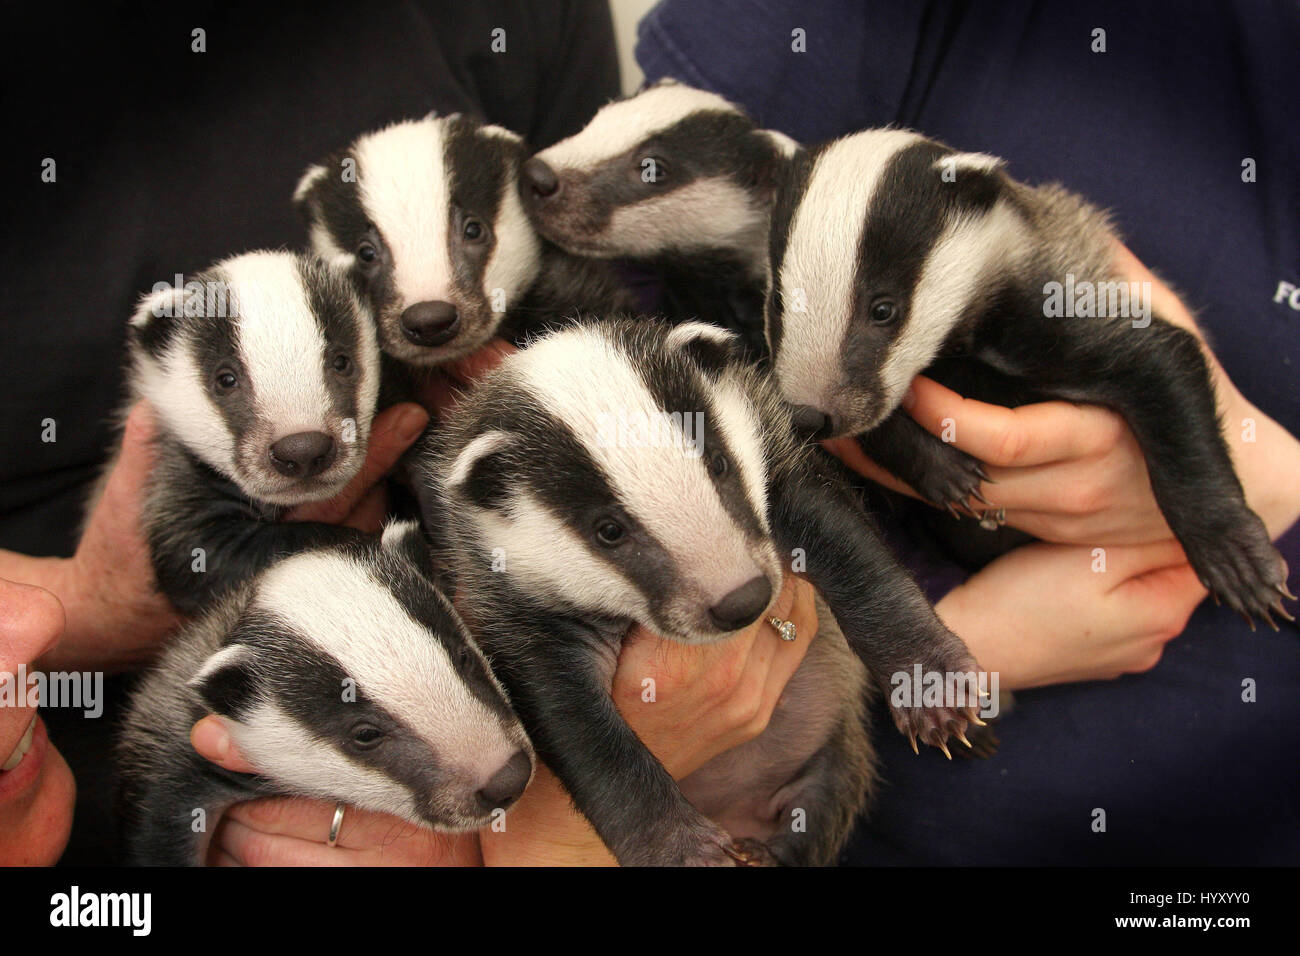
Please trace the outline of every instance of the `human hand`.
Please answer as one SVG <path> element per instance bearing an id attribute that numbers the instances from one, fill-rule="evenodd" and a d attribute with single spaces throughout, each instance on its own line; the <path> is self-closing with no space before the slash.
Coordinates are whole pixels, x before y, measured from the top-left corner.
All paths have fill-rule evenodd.
<path id="1" fill-rule="evenodd" d="M 1113 678 L 1122 674 L 1149 670 L 1159 661 L 1165 644 L 1182 632 L 1191 613 L 1207 594 L 1176 541 L 1172 539 L 1140 546 L 1093 548 L 1034 542 L 1003 555 L 942 598 L 935 607 L 945 624 L 960 636 L 989 672 L 998 672 L 1001 687 L 1011 690 L 1066 682 Z"/>
<path id="2" fill-rule="evenodd" d="M 326 844 L 336 805 L 308 798 L 268 797 L 237 804 L 228 809 L 215 826 L 207 853 L 207 863 L 218 866 L 469 866 L 482 864 L 475 833 L 442 833 L 387 814 L 347 806 L 335 847 Z M 220 717 L 206 716 L 193 726 L 190 742 L 200 755 L 230 771 L 242 773 L 256 772 L 238 752 Z"/>
<path id="3" fill-rule="evenodd" d="M 978 490 L 991 508 L 1005 508 L 1007 523 L 1045 541 L 1083 545 L 1135 545 L 1170 540 L 1173 536 L 1154 498 L 1141 448 L 1122 417 L 1106 408 L 1056 401 L 1036 403 L 1012 409 L 967 399 L 925 377 L 916 378 L 903 406 L 925 429 L 942 438 L 950 423 L 955 447 L 983 461 L 993 483 L 983 483 Z M 1287 477 L 1300 469 L 1300 442 L 1244 399 L 1207 348 L 1206 355 L 1226 427 L 1225 435 L 1249 502 L 1276 537 L 1300 516 L 1300 492 Z M 1200 336 L 1193 317 L 1176 296 L 1119 243 L 1116 256 L 1122 276 L 1131 281 L 1150 283 L 1152 311 Z M 915 492 L 869 460 L 853 439 L 837 439 L 826 446 L 850 467 L 885 486 L 915 496 Z"/>

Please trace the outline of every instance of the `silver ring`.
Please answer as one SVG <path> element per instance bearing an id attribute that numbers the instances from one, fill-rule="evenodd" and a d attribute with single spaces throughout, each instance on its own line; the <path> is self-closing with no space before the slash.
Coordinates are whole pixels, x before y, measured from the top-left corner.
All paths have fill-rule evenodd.
<path id="1" fill-rule="evenodd" d="M 984 510 L 979 522 L 981 528 L 988 530 L 996 530 L 1000 527 L 1006 525 L 1006 512 L 1005 508 L 999 508 L 995 510 L 991 509 Z"/>
<path id="2" fill-rule="evenodd" d="M 784 621 L 776 617 L 770 617 L 769 622 L 775 629 L 782 640 L 788 642 L 796 641 L 797 635 L 796 625 L 791 621 Z"/>
<path id="3" fill-rule="evenodd" d="M 344 803 L 340 802 L 336 805 L 326 844 L 329 847 L 336 847 L 346 807 Z"/>

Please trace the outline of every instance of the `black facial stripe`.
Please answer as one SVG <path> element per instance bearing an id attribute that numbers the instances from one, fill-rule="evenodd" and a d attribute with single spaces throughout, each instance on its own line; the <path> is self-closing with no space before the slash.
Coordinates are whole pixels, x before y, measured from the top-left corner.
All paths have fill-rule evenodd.
<path id="1" fill-rule="evenodd" d="M 297 263 L 299 278 L 306 292 L 312 313 L 322 332 L 326 345 L 320 370 L 334 409 L 341 418 L 358 419 L 360 398 L 358 385 L 369 357 L 361 353 L 362 339 L 358 322 L 369 319 L 357 315 L 355 302 L 343 277 L 318 260 L 300 258 Z M 352 365 L 350 373 L 341 376 L 333 367 L 333 362 L 339 354 L 347 355 Z"/>
<path id="2" fill-rule="evenodd" d="M 256 396 L 253 385 L 240 359 L 240 344 L 238 330 L 237 302 L 229 295 L 225 298 L 224 316 L 221 308 L 212 309 L 213 314 L 209 315 L 209 302 L 201 303 L 202 316 L 187 320 L 190 349 L 201 379 L 207 390 L 203 398 L 211 402 L 223 419 L 230 434 L 237 436 L 247 433 L 256 422 Z M 203 289 L 232 289 L 230 279 L 218 269 L 198 275 L 195 279 Z M 220 396 L 215 390 L 215 374 L 224 366 L 229 366 L 239 380 L 239 387 Z M 190 297 L 194 308 L 199 309 L 200 304 Z"/>
<path id="3" fill-rule="evenodd" d="M 870 381 L 877 374 L 881 357 L 914 319 L 910 305 L 928 255 L 944 231 L 955 198 L 953 184 L 943 182 L 936 162 L 951 150 L 934 143 L 920 142 L 902 149 L 890 159 L 882 173 L 869 206 L 859 246 L 850 324 L 843 347 L 845 375 L 856 381 Z M 902 318 L 888 325 L 871 324 L 868 315 L 872 302 L 883 295 L 895 300 Z"/>
<path id="4" fill-rule="evenodd" d="M 482 298 L 483 274 L 498 241 L 495 228 L 505 189 L 512 186 L 514 175 L 524 157 L 522 144 L 502 137 L 481 132 L 479 124 L 463 117 L 447 125 L 444 149 L 444 160 L 448 171 L 451 201 L 454 208 L 449 225 L 448 241 L 458 292 L 473 299 Z M 490 230 L 488 240 L 476 243 L 467 242 L 462 234 L 467 217 L 481 220 Z"/>
<path id="5" fill-rule="evenodd" d="M 698 460 L 686 460 L 686 467 L 707 468 L 712 456 L 720 452 L 725 455 L 730 465 L 728 473 L 720 479 L 709 472 L 709 476 L 727 513 L 749 537 L 760 538 L 764 533 L 739 475 L 739 462 L 722 431 L 720 411 L 687 357 L 656 350 L 639 356 L 636 366 L 643 382 L 658 406 L 670 416 L 670 420 L 681 424 L 684 437 L 698 439 L 693 418 L 688 426 L 686 415 L 703 414 L 703 454 Z"/>
<path id="6" fill-rule="evenodd" d="M 768 341 L 773 365 L 779 353 L 783 331 L 781 291 L 781 271 L 795 214 L 805 195 L 815 160 L 824 151 L 823 147 L 801 151 L 788 166 L 777 194 L 770 225 L 770 262 L 772 278 L 766 311 Z"/>
<path id="7" fill-rule="evenodd" d="M 589 551 L 628 578 L 656 606 L 662 596 L 674 594 L 675 566 L 667 549 L 630 515 L 614 490 L 613 483 L 567 424 L 543 411 L 540 398 L 512 404 L 512 412 L 486 424 L 485 429 L 496 428 L 509 431 L 514 437 L 510 447 L 498 457 L 498 466 L 493 479 L 513 487 L 522 486 L 582 540 Z M 607 516 L 621 523 L 634 540 L 623 547 L 608 549 L 593 542 L 593 530 L 598 517 Z"/>
<path id="8" fill-rule="evenodd" d="M 336 749 L 346 759 L 379 772 L 404 785 L 414 795 L 421 795 L 436 787 L 444 773 L 438 753 L 408 723 L 371 698 L 356 681 L 344 685 L 349 676 L 339 661 L 286 623 L 256 610 L 248 612 L 249 623 L 257 629 L 258 666 L 267 677 L 268 692 L 277 705 L 316 739 Z M 362 719 L 388 734 L 383 743 L 371 750 L 356 750 L 346 746 L 354 726 Z"/>
<path id="9" fill-rule="evenodd" d="M 714 178 L 728 178 L 743 189 L 754 190 L 759 182 L 769 179 L 781 162 L 780 153 L 768 137 L 758 133 L 752 121 L 743 115 L 725 111 L 706 111 L 692 114 L 590 170 L 583 185 L 583 228 L 595 232 L 603 231 L 615 210 L 667 194 L 699 180 Z M 667 168 L 662 182 L 653 185 L 640 180 L 646 158 L 660 158 Z"/>

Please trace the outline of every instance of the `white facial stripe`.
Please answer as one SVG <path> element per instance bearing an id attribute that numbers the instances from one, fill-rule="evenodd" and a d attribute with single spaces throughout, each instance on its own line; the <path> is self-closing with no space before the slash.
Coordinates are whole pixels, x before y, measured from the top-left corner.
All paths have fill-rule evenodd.
<path id="1" fill-rule="evenodd" d="M 629 99 L 608 104 L 599 111 L 582 131 L 538 154 L 539 158 L 558 170 L 568 168 L 589 169 L 632 148 L 653 133 L 666 129 L 692 113 L 707 111 L 737 112 L 737 108 L 721 96 L 686 86 L 670 84 L 650 88 Z"/>
<path id="2" fill-rule="evenodd" d="M 779 269 L 782 303 L 782 333 L 775 369 L 783 393 L 790 402 L 826 408 L 840 377 L 842 343 L 850 321 L 860 244 L 867 214 L 885 168 L 896 153 L 922 139 L 918 134 L 897 130 L 872 130 L 846 137 L 830 145 L 816 160 L 804 195 L 793 217 L 784 258 Z M 805 312 L 795 311 L 798 302 L 804 303 Z"/>
<path id="3" fill-rule="evenodd" d="M 598 331 L 582 328 L 544 338 L 510 359 L 523 386 L 537 396 L 537 404 L 569 427 L 615 488 L 622 504 L 671 554 L 684 580 L 709 587 L 718 598 L 758 573 L 744 535 L 723 506 L 707 470 L 707 456 L 693 455 L 678 441 L 618 441 L 618 421 L 659 425 L 665 412 L 692 416 L 706 409 L 661 409 L 627 356 Z M 716 423 L 706 422 L 703 446 L 708 447 L 707 429 Z"/>
<path id="4" fill-rule="evenodd" d="M 185 436 L 186 445 L 210 465 L 228 475 L 236 472 L 235 458 L 236 450 L 232 434 L 218 410 L 207 397 L 208 383 L 196 364 L 185 337 L 178 337 L 158 362 L 143 355 L 136 366 L 134 386 L 140 397 L 146 399 L 172 433 Z"/>
<path id="5" fill-rule="evenodd" d="M 491 307 L 495 289 L 503 290 L 506 298 L 504 305 L 507 309 L 515 306 L 514 297 L 532 284 L 540 269 L 541 246 L 520 200 L 514 179 L 512 175 L 502 197 L 494 226 L 495 246 L 483 274 L 483 291 L 488 296 Z"/>
<path id="6" fill-rule="evenodd" d="M 1023 228 L 1017 214 L 1004 202 L 998 202 L 987 215 L 962 217 L 950 225 L 930 251 L 913 295 L 910 314 L 899 337 L 894 341 L 880 372 L 888 409 L 899 403 L 913 378 L 933 361 L 964 310 L 975 298 L 998 264 L 1017 254 L 1017 247 L 1023 240 Z"/>
<path id="7" fill-rule="evenodd" d="M 385 812 L 422 824 L 409 791 L 381 772 L 350 760 L 336 748 L 317 738 L 273 702 L 263 701 L 240 723 L 231 722 L 232 735 L 239 750 L 253 766 L 287 784 L 302 795 L 331 801 L 342 800 L 346 803 L 379 812 Z"/>
<path id="8" fill-rule="evenodd" d="M 452 298 L 453 269 L 449 247 L 450 200 L 444 153 L 444 121 L 426 119 L 395 124 L 358 140 L 354 151 L 358 162 L 358 183 L 364 208 L 380 228 L 393 259 L 395 287 L 401 290 L 406 304 Z"/>
<path id="9" fill-rule="evenodd" d="M 256 604 L 314 642 L 338 660 L 348 675 L 356 680 L 359 690 L 413 727 L 449 765 L 484 779 L 507 761 L 518 746 L 506 737 L 500 720 L 462 681 L 442 644 L 406 611 L 383 584 L 375 580 L 366 567 L 339 553 L 319 552 L 297 556 L 273 566 L 258 587 Z M 312 581 L 311 595 L 303 595 L 303 580 Z"/>
<path id="10" fill-rule="evenodd" d="M 617 239 L 621 251 L 630 255 L 650 255 L 668 246 L 683 250 L 750 245 L 757 259 L 766 236 L 767 219 L 765 211 L 752 205 L 748 192 L 727 179 L 703 179 L 640 202 L 614 209 L 605 233 L 610 239 Z"/>
<path id="11" fill-rule="evenodd" d="M 532 592 L 556 595 L 587 610 L 614 616 L 633 616 L 642 621 L 649 620 L 649 608 L 643 595 L 612 565 L 598 558 L 571 529 L 540 502 L 526 492 L 518 492 L 507 505 L 503 514 L 493 511 L 477 511 L 475 517 L 484 545 L 504 555 L 506 572 Z"/>
<path id="12" fill-rule="evenodd" d="M 766 490 L 767 465 L 762 437 L 759 428 L 759 416 L 750 398 L 734 380 L 722 379 L 713 390 L 713 402 L 719 418 L 722 434 L 730 453 L 733 467 L 737 468 L 748 498 L 765 533 L 769 531 Z M 708 442 L 706 434 L 705 445 L 707 456 Z"/>
<path id="13" fill-rule="evenodd" d="M 276 424 L 273 439 L 303 431 L 327 431 L 334 415 L 332 400 L 324 381 L 327 342 L 310 306 L 310 300 L 292 256 L 253 253 L 223 262 L 222 271 L 229 277 L 239 309 L 238 345 L 246 375 L 251 379 L 259 419 Z"/>

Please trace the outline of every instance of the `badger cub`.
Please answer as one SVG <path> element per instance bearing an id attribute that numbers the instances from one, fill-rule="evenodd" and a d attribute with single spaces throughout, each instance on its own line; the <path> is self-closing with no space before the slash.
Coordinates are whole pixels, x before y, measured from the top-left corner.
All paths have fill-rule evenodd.
<path id="1" fill-rule="evenodd" d="M 288 506 L 334 497 L 358 473 L 364 461 L 378 387 L 378 354 L 372 321 L 345 274 L 316 261 L 281 252 L 255 252 L 224 260 L 179 288 L 170 287 L 148 295 L 131 318 L 128 333 L 132 403 L 144 398 L 154 410 L 158 428 L 155 465 L 145 490 L 145 531 L 158 584 L 179 610 L 193 613 L 279 556 L 314 545 L 352 537 L 357 532 L 316 523 L 278 521 Z"/>
<path id="2" fill-rule="evenodd" d="M 819 437 L 857 435 L 865 451 L 935 505 L 965 506 L 984 478 L 981 463 L 930 434 L 898 407 L 913 378 L 922 371 L 975 398 L 1011 406 L 1052 398 L 1109 406 L 1123 416 L 1142 447 L 1157 503 L 1208 591 L 1249 618 L 1283 614 L 1286 568 L 1260 519 L 1248 508 L 1220 427 L 1207 363 L 1195 336 L 1119 292 L 1132 291 L 1114 267 L 1115 237 L 1104 214 L 1059 186 L 1032 187 L 1012 180 L 994 156 L 958 152 L 912 132 L 889 129 L 860 132 L 798 155 L 773 215 L 767 333 L 779 387 L 803 428 Z M 1051 295 L 1063 287 L 1094 292 L 1081 309 L 1056 310 Z"/>
<path id="3" fill-rule="evenodd" d="M 526 206 L 539 232 L 571 253 L 606 258 L 621 258 L 648 264 L 663 276 L 666 311 L 671 318 L 707 320 L 741 333 L 751 350 L 762 351 L 762 319 L 767 280 L 767 246 L 769 217 L 783 169 L 798 144 L 782 134 L 758 128 L 744 112 L 721 96 L 664 79 L 635 95 L 604 106 L 581 132 L 536 154 L 523 165 L 522 182 Z"/>
<path id="4" fill-rule="evenodd" d="M 414 457 L 415 483 L 427 522 L 453 555 L 468 617 L 543 760 L 552 768 L 612 852 L 624 864 L 712 864 L 732 860 L 831 863 L 869 792 L 872 752 L 862 722 L 864 681 L 885 691 L 919 665 L 926 673 L 973 674 L 978 668 L 960 639 L 943 626 L 915 584 L 890 555 L 852 494 L 792 432 L 788 411 L 770 381 L 742 358 L 736 336 L 707 323 L 598 321 L 548 335 L 507 359 L 472 391 Z M 683 644 L 721 641 L 758 620 L 779 592 L 788 564 L 805 572 L 824 599 L 823 628 L 765 733 L 676 784 L 620 717 L 609 697 L 621 639 L 634 622 Z M 892 708 L 899 729 L 937 747 L 964 730 L 978 703 Z M 807 814 L 804 828 L 791 825 L 798 809 Z"/>
<path id="5" fill-rule="evenodd" d="M 534 767 L 531 747 L 503 692 L 453 607 L 432 584 L 430 554 L 416 523 L 389 524 L 381 538 L 303 552 L 280 561 L 226 597 L 174 639 L 157 667 L 135 689 L 120 739 L 120 801 L 128 862 L 146 865 L 197 865 L 204 861 L 211 831 L 230 804 L 269 795 L 301 795 L 391 814 L 435 829 L 462 830 L 486 825 L 494 810 L 509 807 L 525 789 Z M 193 723 L 210 712 L 225 717 L 238 749 L 257 770 L 255 775 L 231 773 L 211 764 L 194 752 L 188 740 Z"/>
<path id="6" fill-rule="evenodd" d="M 419 121 L 402 121 L 366 135 L 305 171 L 293 199 L 308 228 L 314 252 L 354 273 L 376 315 L 382 352 L 406 366 L 429 367 L 451 362 L 481 348 L 511 320 L 507 331 L 520 332 L 573 308 L 625 307 L 632 301 L 611 269 L 602 264 L 586 264 L 541 240 L 529 223 L 518 194 L 519 168 L 528 151 L 514 132 L 461 115 L 430 115 Z"/>

